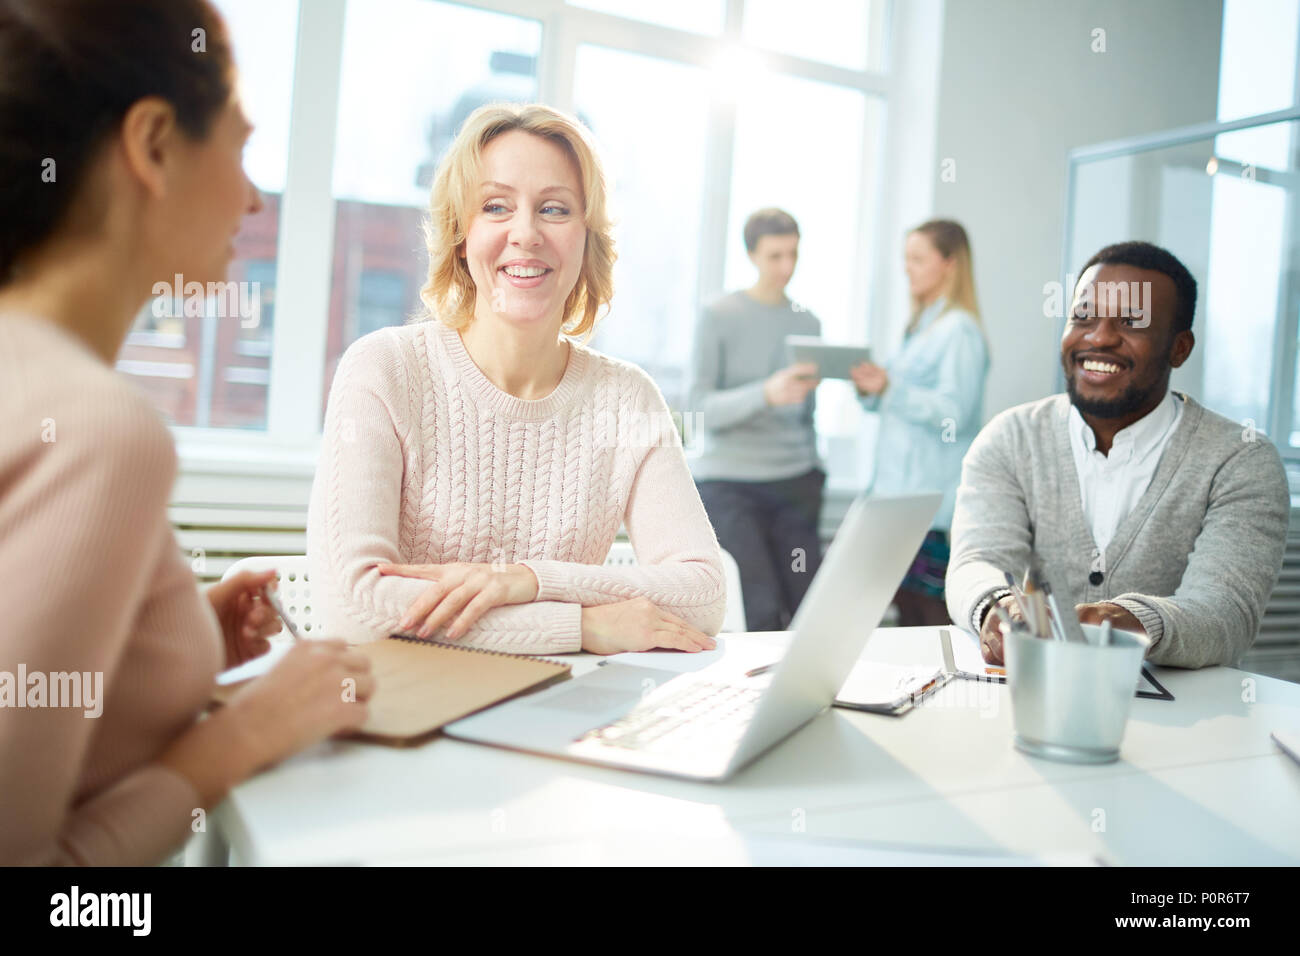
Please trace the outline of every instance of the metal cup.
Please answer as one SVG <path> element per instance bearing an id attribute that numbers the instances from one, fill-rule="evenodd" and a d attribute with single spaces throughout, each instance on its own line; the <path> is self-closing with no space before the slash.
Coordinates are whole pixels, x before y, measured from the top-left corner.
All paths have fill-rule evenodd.
<path id="1" fill-rule="evenodd" d="M 1008 680 L 1017 748 L 1034 756 L 1074 763 L 1105 763 L 1117 760 L 1131 704 L 1135 694 L 1148 641 L 1143 634 L 1112 629 L 1109 645 L 1099 645 L 1101 627 L 1083 624 L 1088 644 L 1059 641 L 1014 633 L 1005 638 Z"/>

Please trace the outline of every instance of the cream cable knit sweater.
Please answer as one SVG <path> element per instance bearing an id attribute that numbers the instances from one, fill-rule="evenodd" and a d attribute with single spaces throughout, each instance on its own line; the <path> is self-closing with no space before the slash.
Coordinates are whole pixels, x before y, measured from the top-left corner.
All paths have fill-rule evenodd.
<path id="1" fill-rule="evenodd" d="M 378 563 L 520 562 L 533 570 L 541 587 L 534 603 L 493 608 L 460 640 L 464 644 L 534 654 L 576 651 L 581 647 L 580 608 L 643 596 L 712 636 L 720 629 L 726 603 L 719 547 L 695 488 L 666 405 L 654 382 L 639 368 L 571 342 L 567 368 L 558 387 L 541 401 L 520 400 L 497 388 L 475 365 L 455 330 L 433 321 L 376 331 L 353 344 L 341 360 L 331 390 L 308 524 L 308 547 L 314 595 L 325 616 L 326 633 L 356 641 L 386 637 L 430 581 L 378 575 Z M 623 522 L 639 560 L 637 567 L 607 568 L 601 566 Z"/>

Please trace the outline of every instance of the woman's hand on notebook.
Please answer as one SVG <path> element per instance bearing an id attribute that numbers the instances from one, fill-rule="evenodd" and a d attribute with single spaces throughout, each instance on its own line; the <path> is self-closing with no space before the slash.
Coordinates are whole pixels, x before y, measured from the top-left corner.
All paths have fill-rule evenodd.
<path id="1" fill-rule="evenodd" d="M 528 603 L 536 599 L 540 585 L 533 572 L 524 565 L 505 565 L 457 562 L 445 564 L 379 564 L 378 569 L 381 574 L 426 579 L 433 582 L 409 608 L 398 625 L 398 630 L 406 632 L 414 631 L 420 638 L 428 638 L 441 628 L 445 628 L 445 637 L 451 641 L 462 637 L 486 611 L 497 606 Z"/>
<path id="2" fill-rule="evenodd" d="M 680 618 L 659 608 L 646 597 L 631 600 L 583 608 L 581 614 L 582 650 L 603 655 L 625 652 L 647 651 L 657 649 L 674 649 L 691 652 L 714 649 L 717 645 L 713 638 L 695 629 Z"/>

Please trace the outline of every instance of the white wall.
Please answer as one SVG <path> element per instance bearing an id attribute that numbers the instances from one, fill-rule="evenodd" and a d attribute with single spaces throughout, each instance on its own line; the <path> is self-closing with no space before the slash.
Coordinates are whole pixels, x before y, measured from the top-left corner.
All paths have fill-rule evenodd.
<path id="1" fill-rule="evenodd" d="M 1061 272 L 1066 154 L 1073 147 L 1215 119 L 1222 12 L 1222 0 L 1033 0 L 947 0 L 944 10 L 934 153 L 916 138 L 917 162 L 929 162 L 933 185 L 933 215 L 961 220 L 972 237 L 979 299 L 992 344 L 992 366 L 986 393 L 985 416 L 1056 391 L 1059 320 L 1043 317 L 1043 283 L 1057 280 Z M 891 268 L 876 272 L 891 287 L 879 289 L 872 303 L 901 302 L 901 258 L 895 252 Z M 940 163 L 955 159 L 955 182 L 941 181 Z M 1094 28 L 1105 29 L 1106 52 L 1092 52 Z M 883 316 L 896 330 L 906 316 Z M 1128 239 L 1119 223 L 1111 241 Z M 883 318 L 873 315 L 873 330 Z"/>

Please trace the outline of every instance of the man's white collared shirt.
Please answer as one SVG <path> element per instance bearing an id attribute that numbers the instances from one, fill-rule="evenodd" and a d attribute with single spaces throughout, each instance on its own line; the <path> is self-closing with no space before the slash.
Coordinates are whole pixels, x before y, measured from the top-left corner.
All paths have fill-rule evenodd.
<path id="1" fill-rule="evenodd" d="M 1183 403 L 1171 390 L 1159 405 L 1140 420 L 1116 433 L 1108 456 L 1096 451 L 1096 438 L 1076 407 L 1071 405 L 1069 416 L 1069 436 L 1081 493 L 1083 512 L 1097 548 L 1104 553 L 1121 522 L 1129 515 L 1149 486 L 1165 448 L 1176 430 L 1183 414 Z"/>

